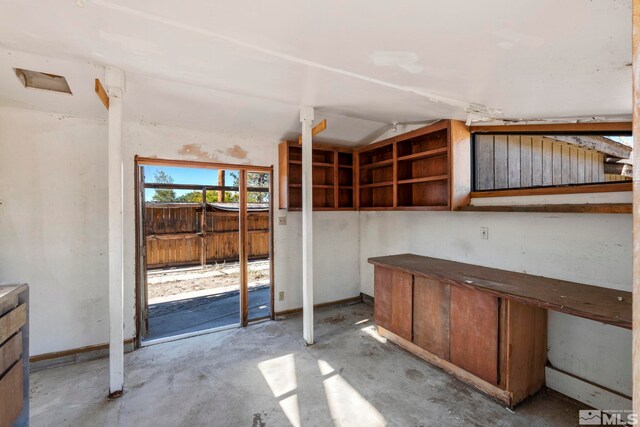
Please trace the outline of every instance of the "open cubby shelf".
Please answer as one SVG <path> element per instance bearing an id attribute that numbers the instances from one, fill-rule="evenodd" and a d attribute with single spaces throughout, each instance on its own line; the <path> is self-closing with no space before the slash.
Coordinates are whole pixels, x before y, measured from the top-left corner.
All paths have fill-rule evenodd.
<path id="1" fill-rule="evenodd" d="M 470 179 L 464 174 L 457 174 L 454 181 L 451 171 L 456 160 L 456 167 L 468 168 L 470 164 L 470 133 L 464 123 L 450 120 L 442 120 L 431 125 L 369 145 L 354 149 L 318 144 L 314 144 L 312 157 L 314 210 L 442 210 L 455 209 L 468 201 Z M 302 148 L 297 142 L 282 142 L 280 146 L 280 208 L 300 210 L 302 202 Z"/>
<path id="2" fill-rule="evenodd" d="M 312 170 L 313 204 L 314 210 L 353 210 L 355 206 L 354 191 L 353 149 L 315 144 L 312 153 Z M 280 144 L 279 153 L 280 209 L 301 210 L 302 204 L 302 148 L 296 141 L 285 141 Z"/>

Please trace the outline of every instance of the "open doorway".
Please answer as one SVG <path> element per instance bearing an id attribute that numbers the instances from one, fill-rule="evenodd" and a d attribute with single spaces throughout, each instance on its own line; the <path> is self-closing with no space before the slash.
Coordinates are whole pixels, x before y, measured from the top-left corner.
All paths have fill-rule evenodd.
<path id="1" fill-rule="evenodd" d="M 242 166 L 143 161 L 137 159 L 138 188 L 137 234 L 138 240 L 138 338 L 141 345 L 243 325 L 251 321 L 272 317 L 273 312 L 272 279 L 272 235 L 271 170 L 266 168 L 253 169 Z"/>

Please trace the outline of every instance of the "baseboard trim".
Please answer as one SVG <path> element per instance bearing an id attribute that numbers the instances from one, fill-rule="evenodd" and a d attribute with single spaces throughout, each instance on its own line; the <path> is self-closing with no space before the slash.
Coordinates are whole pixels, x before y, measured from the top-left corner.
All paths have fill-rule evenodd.
<path id="1" fill-rule="evenodd" d="M 30 357 L 29 360 L 29 367 L 31 372 L 34 372 L 52 367 L 97 359 L 108 356 L 109 348 L 109 343 L 104 343 L 56 352 L 47 353 Z M 132 338 L 124 340 L 124 352 L 127 353 L 133 351 L 135 346 L 134 344 L 135 340 Z"/>
<path id="2" fill-rule="evenodd" d="M 569 373 L 547 365 L 545 369 L 545 378 L 547 387 L 596 409 L 605 410 L 631 410 L 632 406 L 631 398 L 622 394 Z"/>
<path id="3" fill-rule="evenodd" d="M 372 307 L 374 306 L 374 297 L 364 293 L 360 293 L 361 298 L 363 303 L 364 303 Z"/>
<path id="4" fill-rule="evenodd" d="M 350 305 L 362 302 L 362 295 L 354 297 L 314 305 L 314 309 L 336 308 L 338 307 Z M 280 311 L 275 313 L 275 320 L 282 320 L 293 317 L 298 316 L 302 313 L 302 307 L 298 308 Z"/>

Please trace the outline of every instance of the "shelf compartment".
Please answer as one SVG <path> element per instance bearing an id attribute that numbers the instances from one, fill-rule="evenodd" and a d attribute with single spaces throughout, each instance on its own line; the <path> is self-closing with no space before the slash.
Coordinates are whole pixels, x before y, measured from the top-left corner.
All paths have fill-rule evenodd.
<path id="1" fill-rule="evenodd" d="M 338 184 L 340 187 L 345 186 L 353 186 L 354 184 L 354 179 L 353 170 L 351 169 L 339 169 L 338 172 Z"/>
<path id="2" fill-rule="evenodd" d="M 444 208 L 448 207 L 449 201 L 449 190 L 448 179 L 444 179 L 405 183 L 398 183 L 397 198 L 398 196 L 397 204 L 398 208 L 417 207 L 439 207 Z"/>
<path id="3" fill-rule="evenodd" d="M 397 169 L 397 177 L 399 181 L 444 175 L 447 175 L 449 167 L 448 158 L 447 154 L 441 154 L 443 155 L 428 157 L 423 157 L 415 160 L 398 162 Z"/>
<path id="4" fill-rule="evenodd" d="M 393 208 L 393 185 L 386 185 L 384 186 L 360 188 L 359 194 L 360 196 L 359 204 L 361 208 Z"/>
<path id="5" fill-rule="evenodd" d="M 332 209 L 335 207 L 334 202 L 334 193 L 333 188 L 328 189 L 324 188 L 319 188 L 313 187 L 313 208 L 323 208 Z M 289 190 L 290 208 L 293 209 L 301 209 L 302 205 L 302 190 L 301 186 L 290 186 Z"/>
<path id="6" fill-rule="evenodd" d="M 341 187 L 338 191 L 338 208 L 354 208 L 354 193 L 352 187 L 347 188 Z"/>
<path id="7" fill-rule="evenodd" d="M 338 161 L 339 167 L 353 167 L 353 153 L 338 152 Z"/>
<path id="8" fill-rule="evenodd" d="M 381 162 L 387 160 L 393 160 L 393 145 L 394 144 L 391 143 L 375 148 L 363 151 L 358 153 L 359 159 L 359 164 L 360 168 L 370 164 Z"/>
<path id="9" fill-rule="evenodd" d="M 393 181 L 393 171 L 394 169 L 392 164 L 389 164 L 383 167 L 370 169 L 359 169 L 359 185 L 366 185 L 376 183 Z"/>
<path id="10" fill-rule="evenodd" d="M 401 141 L 396 142 L 397 155 L 399 158 L 414 154 L 426 152 L 442 148 L 448 148 L 448 132 L 446 128 L 437 131 Z"/>

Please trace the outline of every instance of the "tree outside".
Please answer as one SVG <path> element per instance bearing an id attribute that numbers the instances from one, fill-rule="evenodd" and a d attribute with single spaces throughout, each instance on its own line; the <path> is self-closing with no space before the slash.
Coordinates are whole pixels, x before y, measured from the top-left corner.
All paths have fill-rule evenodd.
<path id="1" fill-rule="evenodd" d="M 170 189 L 156 189 L 152 199 L 156 203 L 202 203 L 202 191 L 191 191 L 178 196 L 174 190 Z M 263 188 L 269 188 L 269 175 L 266 173 L 247 173 L 247 183 L 248 187 Z M 268 192 L 247 192 L 247 203 L 268 203 L 269 196 Z M 159 183 L 170 184 L 174 183 L 174 179 L 164 171 L 158 171 L 154 173 L 155 182 Z M 236 191 L 226 191 L 224 194 L 224 202 L 229 203 L 239 203 L 239 193 Z M 210 190 L 206 192 L 206 202 L 211 203 L 218 202 L 218 192 Z M 239 187 L 239 177 L 238 173 L 231 173 L 232 182 L 230 186 Z"/>

